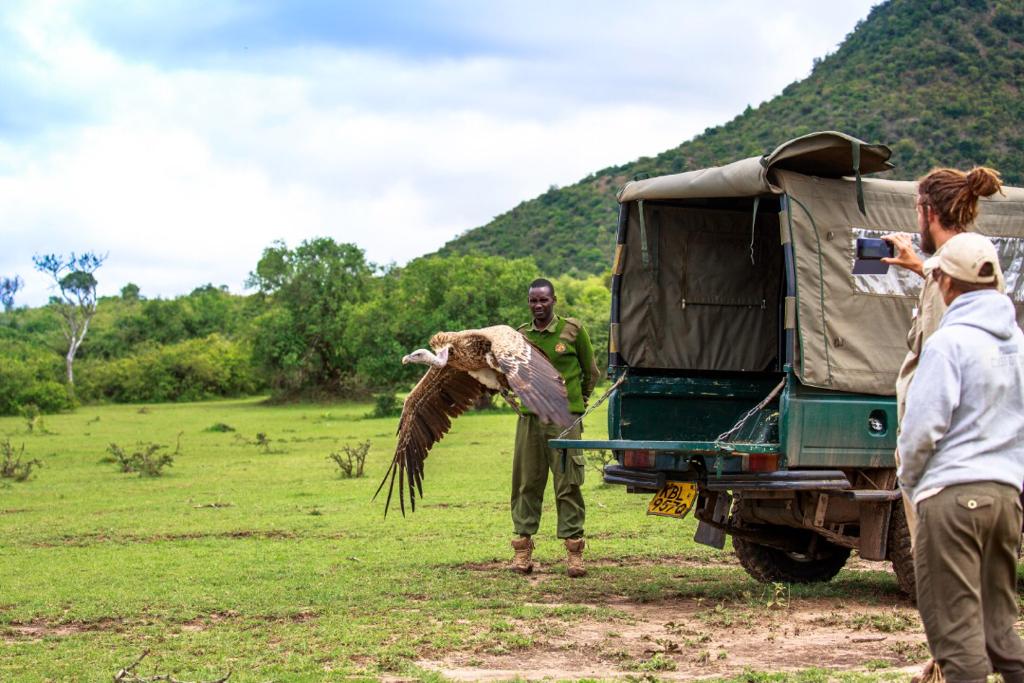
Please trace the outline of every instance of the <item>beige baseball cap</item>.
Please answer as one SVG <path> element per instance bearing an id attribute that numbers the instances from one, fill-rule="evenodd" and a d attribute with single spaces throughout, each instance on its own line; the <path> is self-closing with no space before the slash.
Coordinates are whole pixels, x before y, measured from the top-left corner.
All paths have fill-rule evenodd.
<path id="1" fill-rule="evenodd" d="M 986 237 L 977 233 L 966 232 L 958 234 L 947 241 L 937 256 L 934 257 L 935 264 L 943 273 L 963 282 L 975 284 L 988 284 L 1000 282 L 1002 274 L 997 252 L 992 242 Z M 992 264 L 986 275 L 981 275 L 980 272 L 986 263 Z"/>

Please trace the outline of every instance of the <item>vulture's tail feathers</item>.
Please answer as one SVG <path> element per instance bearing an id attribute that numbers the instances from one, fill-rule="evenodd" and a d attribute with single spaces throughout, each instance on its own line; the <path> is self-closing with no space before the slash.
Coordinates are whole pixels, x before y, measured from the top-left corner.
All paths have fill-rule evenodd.
<path id="1" fill-rule="evenodd" d="M 403 518 L 405 515 L 405 498 L 404 494 L 405 488 L 405 468 L 400 466 L 398 474 L 399 478 L 399 493 L 400 507 Z"/>
<path id="2" fill-rule="evenodd" d="M 396 463 L 392 463 L 392 465 L 386 473 L 372 499 L 376 500 L 377 496 L 383 488 L 385 483 L 388 482 L 390 475 L 390 484 L 388 488 L 388 493 L 384 510 L 384 515 L 386 519 L 392 497 L 395 482 L 396 468 Z"/>

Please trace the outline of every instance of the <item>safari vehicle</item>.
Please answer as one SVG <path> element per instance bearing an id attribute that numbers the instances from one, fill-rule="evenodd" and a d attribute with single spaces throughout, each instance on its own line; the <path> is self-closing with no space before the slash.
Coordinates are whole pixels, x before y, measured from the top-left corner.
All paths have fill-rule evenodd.
<path id="1" fill-rule="evenodd" d="M 853 275 L 856 241 L 895 231 L 917 233 L 916 183 L 861 177 L 892 168 L 889 148 L 833 132 L 820 132 L 786 142 L 769 154 L 713 168 L 630 182 L 621 190 L 616 252 L 613 267 L 609 369 L 614 388 L 609 398 L 608 440 L 553 440 L 553 448 L 611 449 L 618 463 L 605 467 L 604 480 L 635 493 L 653 494 L 647 513 L 681 518 L 692 508 L 698 522 L 695 541 L 722 549 L 728 533 L 743 568 L 758 580 L 792 582 L 828 581 L 838 573 L 854 549 L 866 560 L 892 560 L 901 588 L 913 591 L 913 566 L 894 462 L 897 422 L 894 386 L 922 279 L 895 266 L 883 274 Z M 1024 190 L 1006 187 L 1005 194 L 983 202 L 976 230 L 995 240 L 1006 273 L 1007 291 L 1023 318 Z"/>

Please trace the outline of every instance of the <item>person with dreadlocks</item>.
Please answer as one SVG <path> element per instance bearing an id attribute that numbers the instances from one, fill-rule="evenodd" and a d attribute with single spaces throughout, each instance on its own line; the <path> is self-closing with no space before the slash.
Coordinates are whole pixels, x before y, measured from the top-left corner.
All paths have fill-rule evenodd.
<path id="1" fill-rule="evenodd" d="M 896 385 L 898 423 L 902 424 L 906 406 L 907 393 L 914 377 L 925 342 L 938 328 L 946 307 L 936 279 L 929 277 L 936 259 L 951 238 L 970 229 L 978 214 L 979 198 L 990 196 L 1002 190 L 999 173 L 990 168 L 976 167 L 967 173 L 949 168 L 934 169 L 919 180 L 916 205 L 921 251 L 932 257 L 923 262 L 918 256 L 911 238 L 907 233 L 894 233 L 882 237 L 894 245 L 894 256 L 881 261 L 910 270 L 924 279 L 907 340 L 908 350 L 899 372 Z M 916 535 L 917 517 L 914 505 L 904 495 L 903 506 L 912 546 Z M 999 292 L 1003 291 L 1003 276 L 997 261 L 996 285 Z M 900 454 L 897 449 L 896 461 L 899 466 Z"/>

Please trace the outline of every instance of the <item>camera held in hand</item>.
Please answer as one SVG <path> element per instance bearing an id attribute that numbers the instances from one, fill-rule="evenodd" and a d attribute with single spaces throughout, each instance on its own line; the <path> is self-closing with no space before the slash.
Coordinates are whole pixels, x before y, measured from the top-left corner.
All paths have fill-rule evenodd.
<path id="1" fill-rule="evenodd" d="M 878 238 L 857 238 L 856 242 L 854 267 L 852 272 L 856 275 L 872 275 L 885 274 L 888 270 L 888 263 L 882 263 L 880 259 L 893 257 L 895 252 L 894 245 L 889 241 Z"/>
<path id="2" fill-rule="evenodd" d="M 889 258 L 893 257 L 895 252 L 894 245 L 889 241 L 878 238 L 857 238 L 856 243 L 856 258 L 859 260 L 879 260 L 883 258 Z"/>

